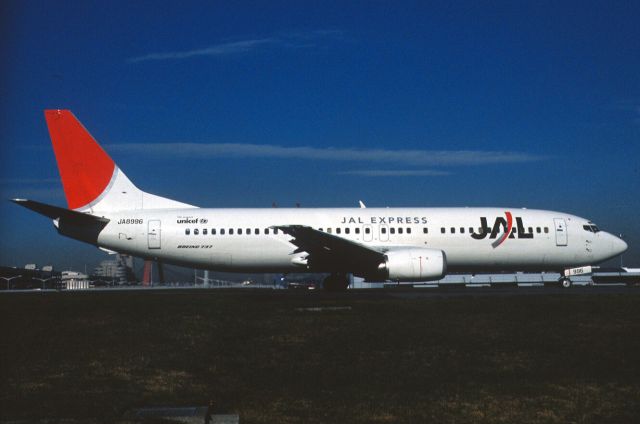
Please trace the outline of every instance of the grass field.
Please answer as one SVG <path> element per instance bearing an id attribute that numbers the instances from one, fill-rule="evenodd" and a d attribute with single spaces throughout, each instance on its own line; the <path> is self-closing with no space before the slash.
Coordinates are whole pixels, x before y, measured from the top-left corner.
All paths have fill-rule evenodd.
<path id="1" fill-rule="evenodd" d="M 68 419 L 72 422 L 119 422 L 128 408 L 156 405 L 205 405 L 212 399 L 218 412 L 239 414 L 242 423 L 417 423 L 640 423 L 640 295 L 500 296 L 400 299 L 383 292 L 365 295 L 218 290 L 197 291 L 5 294 L 0 297 L 2 323 L 0 409 L 2 420 Z M 340 310 L 300 311 L 299 307 L 340 306 Z"/>

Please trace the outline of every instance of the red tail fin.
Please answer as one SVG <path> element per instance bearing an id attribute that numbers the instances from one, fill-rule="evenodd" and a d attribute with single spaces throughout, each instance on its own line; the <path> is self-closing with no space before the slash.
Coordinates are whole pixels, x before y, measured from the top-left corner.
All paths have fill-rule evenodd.
<path id="1" fill-rule="evenodd" d="M 113 177 L 116 167 L 113 161 L 84 127 L 69 110 L 45 110 L 45 116 L 54 150 L 69 209 L 79 209 L 95 201 L 105 190 Z"/>
<path id="2" fill-rule="evenodd" d="M 124 210 L 193 208 L 193 206 L 144 192 L 136 187 L 118 167 L 109 156 L 69 110 L 46 110 L 45 115 L 69 209 L 90 213 L 90 214 Z"/>

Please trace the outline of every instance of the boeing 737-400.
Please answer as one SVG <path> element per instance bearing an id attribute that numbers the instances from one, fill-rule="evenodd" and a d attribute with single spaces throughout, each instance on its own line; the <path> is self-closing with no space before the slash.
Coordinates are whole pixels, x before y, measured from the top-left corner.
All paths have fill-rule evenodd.
<path id="1" fill-rule="evenodd" d="M 16 203 L 50 218 L 60 234 L 95 245 L 105 250 L 122 253 L 166 263 L 219 271 L 288 273 L 293 272 L 329 273 L 323 284 L 328 289 L 347 289 L 349 273 L 373 281 L 418 282 L 439 280 L 448 273 L 465 272 L 526 271 L 563 271 L 595 264 L 619 255 L 627 249 L 625 241 L 600 229 L 589 220 L 562 212 L 509 208 L 368 208 L 294 208 L 237 209 L 202 208 L 146 193 L 133 184 L 69 110 L 46 110 L 45 115 L 65 194 L 68 209 L 25 199 L 12 199 Z"/>

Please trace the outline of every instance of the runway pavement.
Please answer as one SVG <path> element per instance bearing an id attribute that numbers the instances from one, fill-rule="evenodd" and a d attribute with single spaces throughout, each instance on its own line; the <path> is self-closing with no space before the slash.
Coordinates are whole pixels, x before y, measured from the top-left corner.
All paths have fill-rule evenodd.
<path id="1" fill-rule="evenodd" d="M 322 289 L 310 290 L 295 290 L 247 287 L 243 288 L 221 288 L 181 287 L 150 287 L 134 286 L 115 288 L 98 288 L 82 290 L 5 290 L 0 293 L 6 295 L 13 294 L 34 295 L 48 293 L 79 294 L 83 293 L 128 292 L 145 292 L 157 294 L 175 295 L 182 292 L 187 293 L 201 292 L 211 295 L 218 293 L 244 293 L 250 297 L 313 298 L 323 299 L 334 298 L 338 299 L 383 298 L 410 299 L 427 299 L 469 297 L 500 297 L 523 296 L 572 296 L 622 295 L 635 296 L 640 295 L 640 286 L 631 287 L 620 284 L 606 284 L 608 285 L 576 286 L 569 288 L 534 286 L 521 287 L 506 285 L 502 287 L 442 287 L 395 287 L 380 289 L 351 289 L 344 292 L 326 292 Z"/>

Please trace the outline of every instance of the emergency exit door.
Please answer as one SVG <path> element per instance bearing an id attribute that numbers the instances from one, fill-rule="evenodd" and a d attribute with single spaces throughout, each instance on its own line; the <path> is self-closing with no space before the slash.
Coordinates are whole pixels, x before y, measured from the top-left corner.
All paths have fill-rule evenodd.
<path id="1" fill-rule="evenodd" d="M 148 220 L 148 249 L 161 249 L 161 220 Z"/>
<path id="2" fill-rule="evenodd" d="M 554 221 L 555 226 L 556 242 L 556 246 L 567 246 L 568 238 L 566 224 L 565 220 L 561 218 L 555 218 Z"/>

